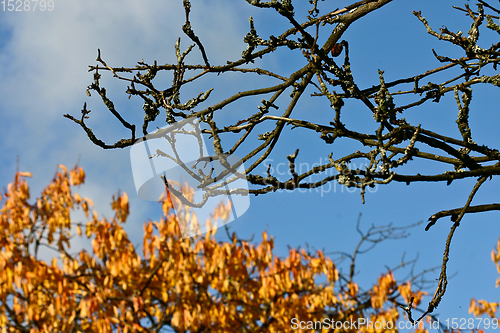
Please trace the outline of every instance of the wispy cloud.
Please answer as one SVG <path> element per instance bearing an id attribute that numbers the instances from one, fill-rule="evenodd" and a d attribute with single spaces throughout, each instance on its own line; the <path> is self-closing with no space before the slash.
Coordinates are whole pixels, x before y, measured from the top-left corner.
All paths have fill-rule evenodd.
<path id="1" fill-rule="evenodd" d="M 66 112 L 77 116 L 85 101 L 92 105 L 93 112 L 88 122 L 91 127 L 113 142 L 129 135 L 114 123 L 98 96 L 87 97 L 85 93 L 86 86 L 92 82 L 92 74 L 87 72 L 88 65 L 94 64 L 98 47 L 102 52 L 103 59 L 113 66 L 133 66 L 142 59 L 148 62 L 175 63 L 174 45 L 178 37 L 182 36 L 182 48 L 193 43 L 181 31 L 185 18 L 181 1 L 133 1 L 55 1 L 54 11 L 16 12 L 2 12 L 0 27 L 0 141 L 2 148 L 0 181 L 3 186 L 12 181 L 16 163 L 16 156 L 20 156 L 20 169 L 33 171 L 35 178 L 29 180 L 34 198 L 51 179 L 59 163 L 72 167 L 79 160 L 88 173 L 87 183 L 79 192 L 93 199 L 97 210 L 110 217 L 111 194 L 120 189 L 131 194 L 132 212 L 130 219 L 135 221 L 130 230 L 142 229 L 142 222 L 148 218 L 156 218 L 158 214 L 151 214 L 152 204 L 135 197 L 128 150 L 105 151 L 93 145 L 77 125 L 62 117 Z M 206 45 L 211 62 L 220 64 L 239 57 L 241 50 L 229 46 L 240 43 L 244 49 L 242 40 L 247 28 L 247 22 L 236 21 L 233 11 L 241 11 L 250 6 L 244 3 L 229 5 L 220 1 L 196 3 L 191 13 L 191 19 L 195 31 Z M 133 108 L 137 103 L 129 103 L 124 92 L 125 86 L 109 75 L 102 78 L 105 87 L 117 97 L 117 103 L 125 113 L 141 117 L 142 108 L 136 112 Z M 199 56 L 196 49 L 189 61 L 196 62 Z"/>

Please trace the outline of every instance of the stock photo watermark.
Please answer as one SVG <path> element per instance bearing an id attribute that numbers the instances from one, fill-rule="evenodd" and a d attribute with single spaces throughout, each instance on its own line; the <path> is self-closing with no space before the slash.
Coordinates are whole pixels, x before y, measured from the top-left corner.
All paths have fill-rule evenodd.
<path id="1" fill-rule="evenodd" d="M 140 198 L 150 201 L 157 201 L 163 199 L 167 188 L 172 200 L 183 238 L 192 237 L 220 227 L 243 215 L 249 208 L 250 202 L 244 164 L 238 156 L 234 155 L 221 154 L 209 155 L 197 119 L 191 118 L 159 129 L 142 138 L 131 147 L 130 156 L 134 181 L 137 193 Z M 211 221 L 212 212 L 222 203 L 231 207 L 230 217 L 224 221 Z"/>
<path id="2" fill-rule="evenodd" d="M 359 187 L 355 186 L 348 186 L 347 183 L 351 181 L 350 177 L 339 167 L 333 168 L 326 169 L 322 174 L 323 177 L 332 177 L 336 176 L 336 180 L 333 180 L 326 182 L 320 186 L 314 186 L 304 187 L 298 186 L 292 190 L 302 193 L 310 193 L 312 192 L 319 193 L 321 197 L 331 193 L 359 193 Z M 273 159 L 267 159 L 263 161 L 263 165 L 267 165 L 268 169 L 262 174 L 264 177 L 271 175 L 277 178 L 281 177 L 286 178 L 293 178 L 293 175 L 290 168 L 290 164 L 285 162 L 275 163 Z M 293 164 L 294 170 L 299 175 L 319 167 L 326 165 L 330 163 L 329 159 L 323 159 L 320 157 L 319 161 L 311 164 L 306 162 L 296 163 Z M 367 166 L 366 162 L 358 165 L 352 162 L 343 166 L 347 170 L 361 170 Z M 366 192 L 373 193 L 378 190 L 378 183 L 373 183 L 373 186 L 366 186 Z M 289 190 L 283 189 L 276 189 L 276 192 L 284 192 Z"/>
<path id="3" fill-rule="evenodd" d="M 159 201 L 166 199 L 165 193 L 168 188 L 183 238 L 192 237 L 220 227 L 243 215 L 248 210 L 250 203 L 249 193 L 244 164 L 239 156 L 224 154 L 209 154 L 196 118 L 189 118 L 157 130 L 138 140 L 130 149 L 130 157 L 134 182 L 137 193 L 142 200 Z M 352 176 L 343 173 L 343 169 L 358 170 L 367 166 L 350 164 L 343 164 L 341 169 L 337 166 L 324 170 L 323 175 L 335 177 L 320 186 L 303 187 L 299 186 L 293 190 L 300 193 L 315 192 L 322 196 L 331 193 L 359 193 L 359 186 L 351 186 Z M 288 177 L 292 176 L 290 165 L 284 162 L 273 165 L 274 160 L 268 159 L 264 163 L 268 164 L 267 174 L 277 177 L 283 176 Z M 320 159 L 316 164 L 303 163 L 293 164 L 294 171 L 300 174 L 331 162 Z M 212 219 L 214 211 L 221 203 L 231 208 L 230 216 L 223 221 Z M 366 187 L 367 192 L 376 192 L 378 188 L 376 183 Z M 285 189 L 276 189 L 278 193 Z"/>
<path id="4" fill-rule="evenodd" d="M 371 330 L 382 331 L 399 329 L 418 330 L 423 330 L 423 329 L 440 331 L 444 330 L 448 331 L 452 329 L 455 330 L 464 330 L 499 329 L 499 324 L 498 319 L 494 318 L 453 318 L 430 320 L 425 323 L 423 321 L 415 322 L 402 320 L 395 323 L 391 321 L 374 321 L 364 318 L 359 318 L 356 320 L 351 319 L 342 321 L 336 320 L 332 318 L 325 318 L 321 320 L 311 321 L 302 321 L 297 318 L 291 318 L 291 328 L 294 330 L 317 330 L 319 331 L 328 329 L 343 330 L 358 330 L 362 329 Z"/>
<path id="5" fill-rule="evenodd" d="M 25 12 L 34 11 L 32 12 L 39 11 L 54 11 L 55 4 L 53 0 L 2 0 L 0 3 L 0 7 L 2 11 L 7 12 Z"/>

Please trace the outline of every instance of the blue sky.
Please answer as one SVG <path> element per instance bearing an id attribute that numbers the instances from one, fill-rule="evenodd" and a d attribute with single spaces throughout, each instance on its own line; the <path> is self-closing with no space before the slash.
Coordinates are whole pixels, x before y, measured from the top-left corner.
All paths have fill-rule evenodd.
<path id="1" fill-rule="evenodd" d="M 181 1 L 55 1 L 54 11 L 21 12 L 0 11 L 0 183 L 4 188 L 14 177 L 17 156 L 19 156 L 20 171 L 31 171 L 35 177 L 29 181 L 33 197 L 52 179 L 58 163 L 69 167 L 78 162 L 87 172 L 87 183 L 77 191 L 82 195 L 92 198 L 98 211 L 106 216 L 112 215 L 109 204 L 116 190 L 127 191 L 131 200 L 131 215 L 125 229 L 131 234 L 141 235 L 143 221 L 159 219 L 159 205 L 137 198 L 131 170 L 129 150 L 103 150 L 90 142 L 81 128 L 61 116 L 67 113 L 78 116 L 84 101 L 92 111 L 88 124 L 103 141 L 114 142 L 128 136 L 96 96 L 86 97 L 85 88 L 93 81 L 87 65 L 94 65 L 99 47 L 102 57 L 111 66 L 133 66 L 143 58 L 146 62 L 173 63 L 175 60 L 174 46 L 177 37 L 181 36 L 181 48 L 192 43 L 181 32 L 184 17 Z M 361 226 L 393 224 L 397 227 L 425 220 L 442 209 L 457 208 L 465 203 L 475 180 L 454 181 L 451 185 L 416 183 L 409 186 L 392 182 L 389 186 L 378 186 L 373 193 L 366 193 L 366 203 L 363 205 L 358 191 L 351 193 L 333 182 L 330 189 L 251 196 L 250 210 L 228 226 L 243 239 L 255 234 L 258 240 L 263 230 L 274 236 L 277 254 L 286 255 L 288 246 L 305 246 L 306 244 L 326 252 L 353 250 L 359 238 L 355 228 L 359 213 L 362 213 Z M 425 28 L 410 11 L 418 9 L 436 30 L 445 24 L 452 31 L 467 31 L 471 22 L 462 12 L 452 9 L 452 5 L 462 6 L 466 1 L 396 0 L 353 24 L 342 38 L 349 41 L 352 71 L 360 88 L 378 84 L 378 69 L 384 70 L 386 81 L 416 75 L 441 64 L 432 56 L 431 47 L 440 54 L 455 57 L 463 56 L 460 50 L 427 34 Z M 471 297 L 497 302 L 496 270 L 489 256 L 500 234 L 499 214 L 493 212 L 466 216 L 453 239 L 448 274 L 458 273 L 450 281 L 446 295 L 435 312 L 440 318 L 471 318 L 467 311 Z M 245 46 L 243 39 L 248 30 L 248 17 L 253 16 L 257 30 L 263 38 L 278 34 L 290 26 L 272 10 L 256 9 L 244 1 L 192 1 L 191 24 L 206 47 L 211 64 L 224 64 L 228 60 L 238 59 Z M 386 241 L 358 259 L 356 279 L 361 287 L 368 288 L 385 269 L 399 264 L 403 253 L 413 259 L 419 253 L 416 271 L 440 265 L 446 237 L 451 223 L 445 218 L 427 232 L 423 230 L 425 224 L 411 230 L 411 236 L 401 241 Z M 338 143 L 327 145 L 317 135 L 288 127 L 269 161 L 274 164 L 287 163 L 286 156 L 301 148 L 296 163 L 307 165 L 324 162 L 331 151 L 335 158 L 352 148 Z M 499 92 L 491 87 L 475 87 L 470 120 L 473 140 L 491 147 L 500 147 L 500 136 L 497 128 L 500 122 Z M 408 111 L 404 118 L 425 128 L 459 137 L 455 123 L 457 107 L 451 95 L 444 98 L 441 103 L 428 103 Z M 242 78 L 236 75 L 212 76 L 193 87 L 193 95 L 214 86 L 215 89 L 208 102 L 214 104 L 234 91 L 256 87 L 263 82 L 261 77 Z M 128 100 L 125 95 L 126 85 L 104 74 L 102 83 L 117 108 L 131 122 L 141 123 L 143 116 L 140 100 Z M 286 76 L 305 62 L 299 50 L 293 53 L 285 49 L 255 64 Z M 296 109 L 295 117 L 325 122 L 325 114 L 334 112 L 328 107 L 327 101 L 304 96 Z M 354 102 L 343 109 L 343 121 L 356 129 L 373 128 L 373 119 L 366 109 Z M 498 202 L 498 179 L 486 182 L 477 194 L 472 204 Z M 250 98 L 235 105 L 234 111 L 249 115 L 256 106 Z M 335 1 L 335 8 L 331 8 L 328 1 L 320 2 L 320 8 L 330 9 L 341 8 L 355 1 Z M 483 47 L 487 47 L 499 39 L 485 29 Z M 437 172 L 432 164 L 416 162 L 414 164 L 428 172 Z M 304 22 L 306 10 L 296 4 L 297 19 Z M 186 61 L 197 64 L 202 59 L 196 51 Z M 322 38 L 326 40 L 331 27 L 322 27 Z M 85 242 L 74 243 L 74 249 L 87 245 Z M 398 272 L 396 278 L 403 278 L 407 272 Z M 258 169 L 258 174 L 265 175 L 265 167 Z M 439 273 L 427 275 L 429 279 L 437 278 Z M 225 239 L 225 232 L 219 232 L 218 238 Z"/>

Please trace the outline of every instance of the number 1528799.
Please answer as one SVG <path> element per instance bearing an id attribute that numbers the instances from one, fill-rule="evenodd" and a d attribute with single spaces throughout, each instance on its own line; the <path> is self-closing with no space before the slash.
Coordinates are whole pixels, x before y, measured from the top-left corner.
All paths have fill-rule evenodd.
<path id="1" fill-rule="evenodd" d="M 37 11 L 54 11 L 54 0 L 2 0 L 0 2 L 2 11 L 16 12 Z"/>

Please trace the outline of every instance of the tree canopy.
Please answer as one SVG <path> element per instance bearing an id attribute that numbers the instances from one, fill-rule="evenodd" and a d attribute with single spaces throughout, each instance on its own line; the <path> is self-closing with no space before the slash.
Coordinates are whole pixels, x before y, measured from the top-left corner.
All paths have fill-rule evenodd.
<path id="1" fill-rule="evenodd" d="M 281 258 L 273 254 L 273 239 L 264 232 L 260 243 L 252 243 L 228 234 L 228 241 L 217 242 L 214 237 L 217 229 L 193 238 L 183 238 L 169 193 L 161 203 L 164 212 L 159 221 L 145 221 L 142 246 L 134 245 L 123 228 L 130 211 L 127 193 L 113 196 L 111 205 L 115 214 L 112 218 L 99 218 L 91 199 L 82 197 L 72 189 L 84 183 L 85 173 L 80 166 L 69 170 L 61 165 L 53 180 L 36 199 L 30 200 L 30 190 L 25 178 L 32 175 L 27 172 L 18 172 L 1 197 L 0 218 L 0 326 L 3 332 L 159 332 L 167 331 L 186 332 L 395 332 L 403 328 L 413 328 L 417 333 L 447 327 L 429 315 L 425 322 L 413 323 L 409 308 L 416 308 L 425 292 L 419 288 L 418 274 L 406 281 L 397 281 L 392 270 L 382 272 L 369 291 L 361 291 L 356 282 L 353 268 L 359 246 L 366 240 L 380 242 L 393 235 L 396 230 L 385 227 L 371 229 L 364 234 L 352 258 L 349 274 L 342 274 L 331 260 L 320 251 L 310 253 L 304 249 L 290 249 L 288 256 Z M 499 304 L 472 299 L 470 309 L 476 317 L 488 313 L 493 319 L 486 318 L 482 328 L 499 328 L 495 315 Z M 70 239 L 81 236 L 91 240 L 92 249 L 75 252 L 70 249 Z M 212 215 L 212 224 L 227 217 L 231 207 L 222 202 Z M 500 272 L 500 239 L 498 246 L 492 253 L 492 258 Z M 82 211 L 87 221 L 75 221 L 70 217 L 77 209 Z M 183 213 L 190 215 L 189 223 L 197 219 L 188 206 L 183 206 Z M 50 263 L 40 257 L 48 251 L 55 256 Z M 402 321 L 405 312 L 410 321 Z"/>

